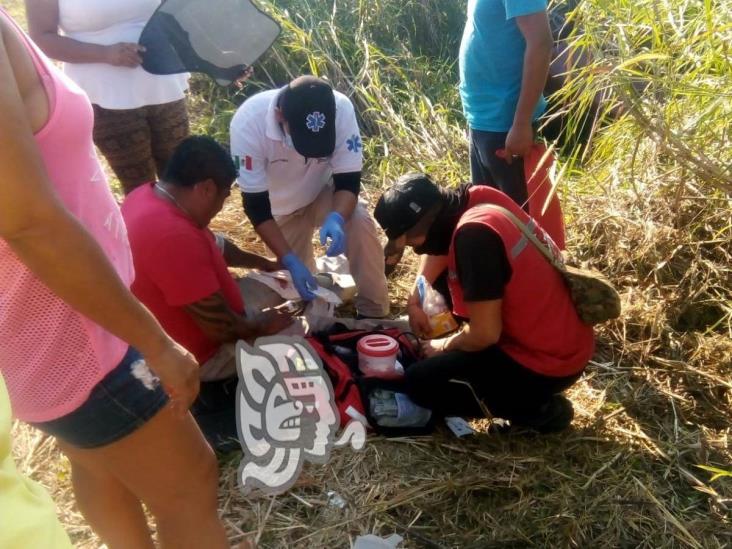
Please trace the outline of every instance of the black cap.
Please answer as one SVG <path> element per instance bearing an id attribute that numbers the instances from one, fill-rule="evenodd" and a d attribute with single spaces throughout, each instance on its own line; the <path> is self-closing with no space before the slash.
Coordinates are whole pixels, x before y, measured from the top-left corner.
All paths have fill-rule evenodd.
<path id="1" fill-rule="evenodd" d="M 385 192 L 378 201 L 374 211 L 374 216 L 390 240 L 398 238 L 416 225 L 433 206 L 441 201 L 442 195 L 439 187 L 427 176 L 421 173 L 414 173 L 401 176 L 393 187 Z"/>
<path id="2" fill-rule="evenodd" d="M 399 238 L 418 224 L 431 209 L 442 200 L 442 193 L 439 187 L 424 174 L 420 173 L 402 175 L 393 187 L 385 192 L 378 201 L 374 211 L 374 216 L 386 234 L 389 239 L 384 248 L 385 264 L 385 272 L 388 277 L 394 270 L 401 259 L 404 249 L 404 242 L 398 242 Z"/>
<path id="3" fill-rule="evenodd" d="M 335 150 L 336 132 L 335 119 L 336 113 L 335 98 L 332 87 L 326 82 L 313 76 L 302 76 L 292 81 L 283 91 L 279 103 L 284 118 L 287 122 L 295 150 L 306 158 L 321 158 L 331 156 Z"/>

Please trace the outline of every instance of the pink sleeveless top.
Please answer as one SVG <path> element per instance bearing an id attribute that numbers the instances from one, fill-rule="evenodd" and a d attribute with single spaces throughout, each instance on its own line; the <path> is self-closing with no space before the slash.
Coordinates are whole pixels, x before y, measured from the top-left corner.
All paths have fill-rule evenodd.
<path id="1" fill-rule="evenodd" d="M 58 418 L 75 410 L 87 399 L 92 388 L 122 360 L 128 346 L 70 307 L 46 287 L 18 258 L 4 240 L 0 239 L 0 371 L 5 379 L 15 416 L 27 422 L 42 422 Z M 35 137 L 51 182 L 64 205 L 99 243 L 124 283 L 129 287 L 134 275 L 126 230 L 118 207 L 109 189 L 92 142 L 93 112 L 85 93 L 49 61 L 1 8 L 1 15 L 13 24 L 26 44 L 49 98 L 49 120 Z"/>

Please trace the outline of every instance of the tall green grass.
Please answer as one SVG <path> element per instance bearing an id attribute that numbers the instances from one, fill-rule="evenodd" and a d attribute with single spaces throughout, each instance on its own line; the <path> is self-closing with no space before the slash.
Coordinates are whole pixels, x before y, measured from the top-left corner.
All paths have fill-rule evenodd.
<path id="1" fill-rule="evenodd" d="M 234 93 L 199 80 L 196 87 L 201 106 L 209 111 L 199 128 L 227 140 L 229 118 L 246 96 L 258 90 L 280 85 L 301 74 L 309 73 L 328 78 L 338 90 L 352 97 L 359 113 L 368 165 L 367 182 L 381 186 L 406 170 L 422 170 L 430 172 L 448 185 L 467 179 L 467 152 L 457 87 L 457 58 L 466 5 L 465 0 L 348 1 L 336 0 L 326 1 L 286 0 L 261 3 L 280 23 L 284 32 L 274 48 L 256 68 L 256 77 L 242 92 Z"/>
<path id="2" fill-rule="evenodd" d="M 566 106 L 569 130 L 579 128 L 585 108 L 602 96 L 590 147 L 575 150 L 566 163 L 559 186 L 584 191 L 588 199 L 570 204 L 578 221 L 585 223 L 584 248 L 602 261 L 606 268 L 620 272 L 632 269 L 635 275 L 627 280 L 638 292 L 650 287 L 649 300 L 663 303 L 663 319 L 656 321 L 659 331 L 679 334 L 691 331 L 732 335 L 732 77 L 732 0 L 583 0 L 570 16 L 575 29 L 568 41 L 575 54 L 583 53 L 591 60 L 587 66 L 569 70 L 567 86 L 553 98 Z M 625 225 L 598 251 L 598 217 Z M 592 205 L 592 218 L 586 221 L 583 214 Z M 605 197 L 600 202 L 603 212 L 597 212 L 597 196 Z M 611 123 L 599 123 L 615 117 Z"/>
<path id="3" fill-rule="evenodd" d="M 612 111 L 626 114 L 596 134 L 597 138 L 587 157 L 594 169 L 624 161 L 639 164 L 650 161 L 655 164 L 682 169 L 708 192 L 719 190 L 732 195 L 732 149 L 730 138 L 732 107 L 732 2 L 728 0 L 582 0 L 570 17 L 576 28 L 568 43 L 577 52 L 582 51 L 592 60 L 588 66 L 569 71 L 567 87 L 558 94 L 564 104 L 569 105 L 570 127 L 576 127 L 581 118 L 572 117 L 600 95 L 604 97 L 598 119 Z"/>
<path id="4" fill-rule="evenodd" d="M 588 147 L 563 147 L 556 180 L 563 199 L 572 247 L 579 257 L 606 270 L 625 289 L 658 285 L 647 299 L 664 301 L 662 330 L 695 329 L 732 333 L 732 274 L 732 223 L 729 197 L 732 190 L 732 149 L 730 142 L 732 106 L 732 0 L 584 0 L 568 13 L 574 29 L 566 42 L 576 57 L 581 51 L 590 61 L 586 67 L 569 67 L 566 86 L 550 99 L 565 119 L 566 131 L 579 134 L 588 112 L 594 112 L 592 134 Z M 196 81 L 197 108 L 202 110 L 197 129 L 227 140 L 229 118 L 248 94 L 282 84 L 303 72 L 324 76 L 355 101 L 364 131 L 367 162 L 366 193 L 374 193 L 406 170 L 423 170 L 447 186 L 468 180 L 468 149 L 458 93 L 457 57 L 467 2 L 448 0 L 276 0 L 261 3 L 280 23 L 284 32 L 274 48 L 256 68 L 256 77 L 242 93 L 220 88 L 201 79 Z M 577 2 L 564 0 L 562 8 Z"/>

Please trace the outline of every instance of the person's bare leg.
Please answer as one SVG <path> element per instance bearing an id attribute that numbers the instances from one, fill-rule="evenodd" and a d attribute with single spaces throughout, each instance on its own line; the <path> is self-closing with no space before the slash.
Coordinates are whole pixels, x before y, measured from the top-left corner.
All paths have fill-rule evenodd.
<path id="1" fill-rule="evenodd" d="M 168 405 L 138 430 L 118 441 L 102 448 L 91 450 L 68 449 L 70 457 L 92 470 L 105 470 L 126 486 L 128 490 L 144 503 L 155 518 L 158 529 L 158 536 L 162 546 L 180 549 L 205 547 L 209 549 L 229 548 L 229 543 L 217 510 L 217 482 L 218 468 L 216 458 L 190 414 L 180 417 Z"/>
<path id="2" fill-rule="evenodd" d="M 99 470 L 93 471 L 70 458 L 72 467 L 72 479 L 76 502 L 84 517 L 95 532 L 106 545 L 114 549 L 123 548 L 138 549 L 154 547 L 150 536 L 150 532 L 139 500 L 115 478 L 105 471 Z M 60 444 L 64 451 L 67 447 Z"/>

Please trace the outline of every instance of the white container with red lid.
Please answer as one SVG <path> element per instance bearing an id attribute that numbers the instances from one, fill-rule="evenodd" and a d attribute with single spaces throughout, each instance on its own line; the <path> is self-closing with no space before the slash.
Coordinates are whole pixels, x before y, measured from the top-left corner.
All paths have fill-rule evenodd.
<path id="1" fill-rule="evenodd" d="M 404 372 L 402 367 L 397 361 L 397 355 L 399 351 L 399 344 L 395 339 L 387 335 L 379 334 L 373 334 L 362 337 L 358 342 L 357 349 L 359 360 L 359 368 L 364 375 L 386 379 L 392 379 L 402 377 Z"/>

